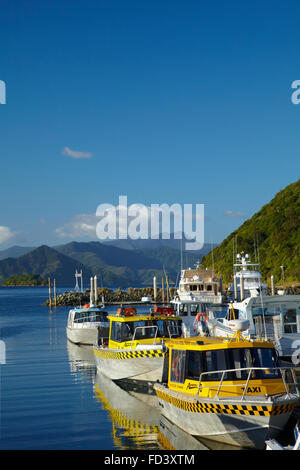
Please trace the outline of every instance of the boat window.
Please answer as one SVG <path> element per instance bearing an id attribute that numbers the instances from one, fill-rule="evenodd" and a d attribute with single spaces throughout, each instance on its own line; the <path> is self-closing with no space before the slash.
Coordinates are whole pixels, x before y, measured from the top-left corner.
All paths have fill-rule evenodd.
<path id="1" fill-rule="evenodd" d="M 166 336 L 171 338 L 181 337 L 182 335 L 182 322 L 177 320 L 178 321 L 172 320 L 165 320 L 164 323 L 164 334 L 160 336 Z M 166 330 L 166 334 L 165 332 Z"/>
<path id="2" fill-rule="evenodd" d="M 192 291 L 196 291 L 197 289 L 197 285 L 190 285 L 190 290 Z"/>
<path id="3" fill-rule="evenodd" d="M 230 373 L 230 379 L 232 380 L 247 379 L 248 374 L 250 370 L 242 370 L 240 369 L 250 368 L 252 365 L 252 358 L 249 349 L 234 349 L 228 352 L 231 364 L 230 368 L 237 370 L 234 372 Z"/>
<path id="4" fill-rule="evenodd" d="M 171 358 L 171 365 L 170 378 L 171 382 L 175 382 L 184 383 L 185 379 L 185 371 L 186 355 L 186 351 L 182 350 L 174 350 L 173 348 Z"/>
<path id="5" fill-rule="evenodd" d="M 214 350 L 210 351 L 206 351 L 204 357 L 205 365 L 205 369 L 207 372 L 222 371 L 227 369 L 225 358 L 226 356 L 223 350 L 218 350 L 212 351 Z M 203 380 L 220 380 L 222 375 L 222 373 L 220 372 L 216 372 L 211 374 L 207 374 L 205 379 Z"/>
<path id="6" fill-rule="evenodd" d="M 297 333 L 297 322 L 296 309 L 287 309 L 284 314 L 283 321 L 284 319 L 284 332 L 287 333 Z"/>
<path id="7" fill-rule="evenodd" d="M 112 341 L 121 342 L 121 323 L 113 321 L 111 327 L 111 339 Z"/>
<path id="8" fill-rule="evenodd" d="M 191 316 L 196 316 L 196 313 L 197 315 L 199 309 L 199 305 L 197 304 L 191 304 L 190 308 L 191 314 Z"/>
<path id="9" fill-rule="evenodd" d="M 280 370 L 271 370 L 271 369 L 279 366 L 278 358 L 274 349 L 266 348 L 243 348 L 239 349 L 233 349 L 228 351 L 230 368 L 235 369 L 243 369 L 248 368 L 248 370 L 237 370 L 234 372 L 230 373 L 230 380 L 241 379 L 247 379 L 250 367 L 257 368 L 267 367 L 271 368 L 267 369 L 253 370 L 251 374 L 251 379 L 272 378 L 276 378 L 280 376 Z"/>
<path id="10" fill-rule="evenodd" d="M 194 380 L 199 380 L 201 372 L 203 371 L 203 362 L 202 355 L 204 354 L 198 351 L 187 351 L 187 370 L 186 372 L 187 378 Z"/>
<path id="11" fill-rule="evenodd" d="M 251 379 L 258 379 L 267 378 L 271 379 L 280 377 L 280 370 L 273 370 L 273 368 L 279 367 L 278 357 L 274 349 L 268 348 L 234 348 L 234 349 L 203 351 L 188 351 L 187 360 L 187 377 L 191 379 L 198 380 L 202 372 L 213 372 L 210 374 L 205 374 L 202 378 L 203 381 L 216 381 L 221 379 L 222 371 L 230 370 L 224 374 L 224 380 L 247 380 L 249 372 L 251 368 L 261 368 L 258 370 L 253 370 L 251 374 Z"/>
<path id="12" fill-rule="evenodd" d="M 121 341 L 127 341 L 132 340 L 134 329 L 133 324 L 128 322 L 129 323 L 122 323 L 121 330 Z"/>
<path id="13" fill-rule="evenodd" d="M 158 332 L 157 336 L 160 337 L 179 337 L 182 335 L 182 331 L 181 326 L 182 322 L 179 320 L 158 320 L 152 323 L 158 325 Z"/>
<path id="14" fill-rule="evenodd" d="M 84 320 L 83 314 L 80 312 L 76 312 L 74 316 L 74 323 L 82 323 Z"/>
<path id="15" fill-rule="evenodd" d="M 199 290 L 202 291 L 204 290 L 204 285 L 202 284 L 199 285 Z"/>
<path id="16" fill-rule="evenodd" d="M 278 370 L 272 370 L 272 368 L 277 367 L 279 367 L 279 361 L 277 356 L 275 352 L 275 351 L 276 350 L 260 348 L 262 349 L 258 349 L 254 350 L 254 351 L 256 358 L 258 364 L 265 367 L 270 367 L 270 369 L 264 369 L 260 371 L 260 378 L 271 378 L 280 377 L 280 371 Z"/>
<path id="17" fill-rule="evenodd" d="M 188 312 L 188 305 L 186 304 L 180 304 L 179 309 L 180 316 L 187 316 Z"/>
<path id="18" fill-rule="evenodd" d="M 228 309 L 227 319 L 230 321 L 239 319 L 239 310 L 234 308 L 231 306 L 229 306 Z"/>
<path id="19" fill-rule="evenodd" d="M 206 290 L 208 291 L 212 291 L 212 285 L 208 284 L 206 286 Z"/>
<path id="20" fill-rule="evenodd" d="M 76 312 L 74 316 L 74 323 L 93 322 L 103 322 L 107 321 L 107 312 L 103 311 L 104 312 L 94 311 L 85 311 L 83 312 Z"/>
<path id="21" fill-rule="evenodd" d="M 159 335 L 158 334 L 158 329 L 155 321 L 147 321 L 141 320 L 143 321 L 129 322 L 134 324 L 130 326 L 132 327 L 133 326 L 135 331 L 134 335 L 134 339 L 137 340 L 154 338 Z"/>

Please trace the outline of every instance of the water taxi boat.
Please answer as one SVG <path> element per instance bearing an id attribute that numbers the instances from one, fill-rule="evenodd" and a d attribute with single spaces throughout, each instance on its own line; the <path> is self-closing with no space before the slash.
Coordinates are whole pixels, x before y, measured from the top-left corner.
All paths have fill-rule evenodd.
<path id="1" fill-rule="evenodd" d="M 191 435 L 245 448 L 264 448 L 266 439 L 275 437 L 283 429 L 295 407 L 299 404 L 300 400 L 293 368 L 279 366 L 278 356 L 272 344 L 268 342 L 245 340 L 238 331 L 235 337 L 229 339 L 206 337 L 183 338 L 169 341 L 169 364 L 168 383 L 155 383 L 154 388 L 158 397 L 162 413 L 165 417 Z"/>
<path id="2" fill-rule="evenodd" d="M 77 307 L 69 311 L 68 320 L 66 328 L 67 339 L 76 344 L 83 344 L 92 345 L 97 342 L 99 335 L 108 337 L 109 321 L 107 320 L 108 312 L 101 307 L 94 306 L 87 303 L 84 307 Z"/>
<path id="3" fill-rule="evenodd" d="M 155 307 L 154 311 L 137 314 L 136 308 L 122 308 L 118 309 L 117 314 L 107 316 L 110 322 L 109 337 L 108 342 L 103 341 L 99 344 L 94 346 L 94 353 L 97 369 L 112 380 L 131 379 L 153 382 L 162 379 L 164 360 L 168 353 L 165 345 L 165 341 L 171 338 L 181 337 L 181 318 L 175 315 L 172 309 Z"/>

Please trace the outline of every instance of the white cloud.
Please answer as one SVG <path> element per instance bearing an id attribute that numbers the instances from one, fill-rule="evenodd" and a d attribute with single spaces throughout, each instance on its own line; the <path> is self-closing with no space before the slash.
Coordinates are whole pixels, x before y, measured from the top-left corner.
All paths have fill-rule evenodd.
<path id="1" fill-rule="evenodd" d="M 11 231 L 11 230 L 9 227 L 5 226 L 0 226 L 0 244 L 3 244 L 11 240 L 15 237 L 15 233 Z"/>
<path id="2" fill-rule="evenodd" d="M 230 210 L 226 210 L 225 213 L 226 216 L 232 218 L 246 218 L 246 215 L 243 213 L 239 211 L 234 212 Z"/>
<path id="3" fill-rule="evenodd" d="M 69 239 L 82 238 L 92 239 L 94 240 L 97 238 L 96 233 L 96 225 L 99 220 L 100 219 L 93 214 L 80 214 L 72 217 L 70 221 L 55 229 L 55 233 L 60 237 Z"/>
<path id="4" fill-rule="evenodd" d="M 76 159 L 85 159 L 92 158 L 93 156 L 93 154 L 89 152 L 84 151 L 80 151 L 72 150 L 68 147 L 64 147 L 62 151 L 62 154 L 70 157 Z"/>

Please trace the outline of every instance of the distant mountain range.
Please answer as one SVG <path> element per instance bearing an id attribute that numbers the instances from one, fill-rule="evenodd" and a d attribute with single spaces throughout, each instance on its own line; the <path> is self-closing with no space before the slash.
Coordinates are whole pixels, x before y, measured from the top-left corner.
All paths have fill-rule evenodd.
<path id="1" fill-rule="evenodd" d="M 0 283 L 12 275 L 38 274 L 45 278 L 56 279 L 57 286 L 73 286 L 75 282 L 75 270 L 82 270 L 85 286 L 89 285 L 90 276 L 98 275 L 99 285 L 108 286 L 125 287 L 152 284 L 153 276 L 157 276 L 159 283 L 165 271 L 171 284 L 176 282 L 181 266 L 180 240 L 128 240 L 117 240 L 115 243 L 124 247 L 115 246 L 114 242 L 101 243 L 97 241 L 93 242 L 73 242 L 58 246 L 52 247 L 44 245 L 37 248 L 16 246 L 0 252 Z M 191 251 L 182 253 L 183 262 L 185 267 L 192 266 L 198 261 L 210 250 L 211 245 L 206 244 L 201 251 Z M 173 248 L 177 244 L 179 248 Z"/>
<path id="2" fill-rule="evenodd" d="M 273 274 L 275 283 L 279 284 L 285 282 L 300 283 L 300 179 L 277 193 L 274 198 L 250 219 L 245 221 L 238 229 L 233 232 L 218 246 L 214 250 L 213 255 L 215 272 L 223 276 L 225 282 L 229 281 L 232 276 L 233 268 L 233 251 L 239 253 L 243 251 L 251 255 L 252 261 L 256 258 L 260 263 L 260 270 L 265 281 Z M 208 255 L 202 259 L 202 264 L 207 267 L 211 267 L 212 257 Z M 236 249 L 232 246 L 235 241 Z"/>

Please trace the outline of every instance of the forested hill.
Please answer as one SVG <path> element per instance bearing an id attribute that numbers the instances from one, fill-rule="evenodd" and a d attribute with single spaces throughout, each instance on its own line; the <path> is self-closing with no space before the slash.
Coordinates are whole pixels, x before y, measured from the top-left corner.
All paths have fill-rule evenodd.
<path id="1" fill-rule="evenodd" d="M 225 282 L 229 282 L 232 276 L 233 268 L 233 240 L 235 240 L 238 254 L 242 251 L 250 254 L 253 261 L 256 246 L 255 239 L 257 243 L 261 271 L 265 281 L 269 280 L 270 276 L 274 275 L 275 283 L 282 284 L 282 270 L 280 266 L 284 266 L 284 276 L 286 282 L 300 282 L 300 179 L 277 193 L 275 197 L 250 219 L 246 220 L 237 230 L 232 233 L 218 246 L 213 251 L 213 255 L 215 271 L 222 276 Z M 211 253 L 202 258 L 202 266 L 211 267 L 212 259 Z"/>

